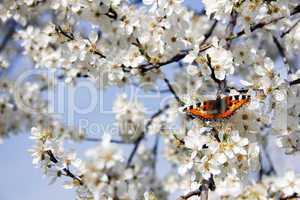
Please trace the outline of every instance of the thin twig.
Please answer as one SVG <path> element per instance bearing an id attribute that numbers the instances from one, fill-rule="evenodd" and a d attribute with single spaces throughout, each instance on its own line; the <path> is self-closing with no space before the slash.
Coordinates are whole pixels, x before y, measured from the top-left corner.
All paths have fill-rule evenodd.
<path id="1" fill-rule="evenodd" d="M 274 164 L 270 156 L 268 151 L 266 149 L 265 151 L 266 159 L 268 160 L 269 166 L 268 174 L 272 174 L 272 173 L 276 175 L 278 174 L 274 166 Z"/>
<path id="2" fill-rule="evenodd" d="M 280 197 L 279 200 L 288 200 L 299 199 L 300 197 L 300 195 L 297 193 L 295 193 L 291 195 L 286 197 Z"/>
<path id="3" fill-rule="evenodd" d="M 226 29 L 229 30 L 229 36 L 232 36 L 233 35 L 235 26 L 236 26 L 237 20 L 238 15 L 237 12 L 233 10 L 231 14 L 231 20 Z M 229 49 L 231 45 L 232 40 L 228 40 L 227 43 L 227 48 Z"/>
<path id="4" fill-rule="evenodd" d="M 180 105 L 184 105 L 184 103 L 179 97 L 175 91 L 173 87 L 170 83 L 168 79 L 165 77 L 164 80 L 168 87 L 170 91 L 173 95 L 177 101 Z"/>
<path id="5" fill-rule="evenodd" d="M 107 13 L 105 13 L 106 16 L 114 20 L 118 19 L 118 15 L 116 11 L 111 7 L 110 7 Z"/>
<path id="6" fill-rule="evenodd" d="M 289 83 L 290 86 L 298 84 L 300 84 L 300 79 L 295 79 L 297 80 L 294 80 L 290 82 Z"/>
<path id="7" fill-rule="evenodd" d="M 268 22 L 261 22 L 257 24 L 250 27 L 250 31 L 252 32 L 258 29 L 260 29 L 268 25 L 276 22 L 280 20 L 285 18 L 287 16 L 281 16 L 283 17 L 279 17 L 272 20 Z M 239 32 L 234 36 L 227 37 L 226 40 L 232 40 L 237 38 L 245 34 L 246 33 L 245 30 L 243 30 Z M 298 7 L 297 5 L 291 13 L 290 16 L 292 16 L 296 14 L 300 13 L 300 5 L 298 5 Z"/>
<path id="8" fill-rule="evenodd" d="M 68 168 L 63 168 L 62 170 L 67 174 L 65 175 L 79 182 L 80 185 L 83 185 L 83 181 L 78 177 L 73 174 Z M 47 150 L 46 152 L 49 157 L 50 157 L 50 161 L 54 163 L 55 164 L 59 163 L 58 162 L 58 161 L 51 150 Z"/>
<path id="9" fill-rule="evenodd" d="M 0 51 L 1 53 L 4 48 L 5 48 L 9 41 L 12 37 L 15 32 L 15 27 L 16 29 L 17 24 L 14 20 L 11 20 L 7 21 L 7 22 L 5 26 L 7 30 L 7 31 L 0 45 Z"/>
<path id="10" fill-rule="evenodd" d="M 142 73 L 144 73 L 154 69 L 158 69 L 163 66 L 176 62 L 177 62 L 183 59 L 188 53 L 189 52 L 182 52 L 184 53 L 180 53 L 171 58 L 170 60 L 156 64 L 152 65 L 153 64 L 147 64 L 149 63 L 141 65 L 138 67 L 140 68 Z M 147 68 L 146 68 L 147 66 L 151 66 Z"/>
<path id="11" fill-rule="evenodd" d="M 172 63 L 178 62 L 184 58 L 192 49 L 188 49 L 190 50 L 184 50 L 180 53 L 174 56 L 170 59 L 164 62 L 153 64 L 149 63 L 141 65 L 138 67 L 140 68 L 142 73 L 144 73 L 154 69 L 159 69 L 159 68 Z M 216 27 L 218 22 L 219 21 L 215 20 L 212 25 L 211 27 L 205 35 L 203 40 L 199 45 L 199 50 L 198 54 L 210 48 L 213 45 L 207 44 L 205 44 L 208 39 L 209 39 Z M 140 47 L 139 41 L 136 45 L 135 43 L 136 46 Z M 148 58 L 147 60 L 149 60 Z M 149 66 L 151 67 L 148 67 Z"/>
<path id="12" fill-rule="evenodd" d="M 136 140 L 134 143 L 134 146 L 132 151 L 131 152 L 127 161 L 127 165 L 125 166 L 129 167 L 130 166 L 134 156 L 136 153 L 139 146 L 141 142 L 145 136 L 146 132 L 147 133 L 149 129 L 149 127 L 152 123 L 154 119 L 160 115 L 170 107 L 170 105 L 168 104 L 166 105 L 162 108 L 157 111 L 157 112 L 152 115 L 150 119 L 147 123 L 145 127 L 145 131 L 141 133 L 141 134 Z"/>
<path id="13" fill-rule="evenodd" d="M 259 158 L 261 167 L 258 174 L 258 180 L 261 181 L 264 174 L 268 176 L 273 174 L 276 175 L 277 173 L 277 171 L 276 171 L 273 163 L 271 158 L 270 158 L 269 154 L 267 150 L 267 147 L 268 143 L 264 144 L 266 145 L 262 145 L 262 151 L 260 151 Z M 267 160 L 269 165 L 269 169 L 265 169 L 263 163 L 263 156 L 264 154 Z M 268 136 L 266 135 L 262 137 L 264 138 L 264 140 L 268 141 L 266 137 Z"/>
<path id="14" fill-rule="evenodd" d="M 154 146 L 153 146 L 152 150 L 153 158 L 153 164 L 152 166 L 155 172 L 157 159 L 159 144 L 160 137 L 159 133 L 156 133 Z"/>
<path id="15" fill-rule="evenodd" d="M 69 33 L 63 30 L 60 25 L 56 25 L 55 28 L 56 32 L 63 35 L 65 37 L 69 39 L 70 41 L 75 40 L 75 38 L 73 34 L 74 33 Z"/>
<path id="16" fill-rule="evenodd" d="M 188 200 L 190 197 L 195 196 L 200 196 L 202 192 L 202 188 L 200 186 L 200 188 L 190 192 L 185 195 L 183 195 L 177 200 Z"/>
<path id="17" fill-rule="evenodd" d="M 193 50 L 194 49 L 187 49 L 189 50 L 184 50 L 180 53 L 174 56 L 170 59 L 164 62 L 159 63 L 155 64 L 148 63 L 140 65 L 139 68 L 139 70 L 140 68 L 142 73 L 145 73 L 154 69 L 158 69 L 166 65 L 177 62 L 181 61 L 189 52 Z M 212 47 L 212 45 L 210 44 L 203 44 L 199 49 L 199 53 L 203 52 L 208 49 Z"/>
<path id="18" fill-rule="evenodd" d="M 299 24 L 300 20 L 299 18 L 297 21 L 297 22 L 286 31 L 281 34 L 280 37 L 282 38 L 286 35 L 288 34 Z"/>
<path id="19" fill-rule="evenodd" d="M 277 47 L 279 52 L 283 59 L 283 61 L 286 65 L 287 61 L 284 49 L 277 38 L 273 35 L 272 38 L 273 36 L 273 40 L 276 45 L 276 47 Z"/>
<path id="20" fill-rule="evenodd" d="M 102 58 L 106 58 L 106 56 L 101 53 L 97 50 L 93 50 L 95 51 L 90 51 L 93 53 L 101 57 Z"/>
<path id="21" fill-rule="evenodd" d="M 56 25 L 55 28 L 56 32 L 59 34 L 61 34 L 70 41 L 76 40 L 75 39 L 75 37 L 73 33 L 72 32 L 68 32 L 64 31 L 60 25 Z M 90 52 L 101 57 L 102 58 L 106 58 L 106 56 L 102 54 L 99 50 L 95 49 L 91 49 Z"/>
<path id="22" fill-rule="evenodd" d="M 138 138 L 135 142 L 134 147 L 130 154 L 128 159 L 127 162 L 126 166 L 128 167 L 130 166 L 134 156 L 137 151 L 138 147 L 139 147 L 140 143 L 144 137 L 144 133 L 145 135 L 144 131 Z"/>
<path id="23" fill-rule="evenodd" d="M 226 78 L 225 76 L 224 80 L 220 80 L 216 78 L 215 71 L 212 65 L 211 61 L 211 57 L 207 54 L 207 64 L 211 71 L 211 79 L 217 83 L 218 85 L 218 92 L 224 92 L 226 89 Z"/>
<path id="24" fill-rule="evenodd" d="M 204 38 L 200 44 L 199 47 L 200 47 L 205 44 L 205 43 L 210 37 L 213 33 L 217 25 L 218 21 L 216 20 L 215 19 L 212 25 L 208 31 L 204 36 Z"/>
<path id="25" fill-rule="evenodd" d="M 201 186 L 197 189 L 179 197 L 178 200 L 187 200 L 192 197 L 195 196 L 201 196 L 201 200 L 207 200 L 208 198 L 208 190 L 214 191 L 215 189 L 215 184 L 212 174 L 209 180 L 203 180 Z"/>
<path id="26" fill-rule="evenodd" d="M 273 35 L 272 38 L 273 36 L 273 40 L 275 44 L 282 59 L 284 64 L 287 65 L 288 70 L 290 73 L 290 69 L 291 70 L 289 65 L 288 62 L 284 47 L 280 44 L 279 40 Z"/>

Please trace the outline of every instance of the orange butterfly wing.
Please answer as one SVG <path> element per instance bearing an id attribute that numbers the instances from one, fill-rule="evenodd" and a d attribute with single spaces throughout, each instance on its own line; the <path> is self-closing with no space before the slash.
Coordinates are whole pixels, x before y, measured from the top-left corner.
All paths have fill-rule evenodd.
<path id="1" fill-rule="evenodd" d="M 209 101 L 205 101 L 199 105 L 195 107 L 194 106 L 187 109 L 187 112 L 202 119 L 213 120 L 215 118 L 215 114 L 208 112 L 211 111 L 215 108 L 216 100 L 207 100 Z"/>
<path id="2" fill-rule="evenodd" d="M 236 111 L 244 105 L 250 102 L 250 96 L 248 96 L 242 95 L 244 96 L 239 96 L 239 99 L 235 100 L 232 99 L 235 97 L 229 96 L 230 97 L 225 97 L 225 100 L 227 105 L 227 109 L 226 111 L 222 113 L 218 113 L 216 117 L 216 118 L 221 119 L 229 117 L 235 113 L 235 111 Z"/>
<path id="3" fill-rule="evenodd" d="M 235 111 L 236 111 L 244 105 L 250 102 L 250 96 L 242 95 L 238 95 L 234 96 L 228 96 L 222 99 L 223 100 L 225 101 L 226 105 L 226 109 L 224 112 L 220 113 L 212 113 L 206 112 L 214 108 L 214 106 L 215 100 L 204 102 L 203 101 L 203 105 L 200 106 L 195 108 L 196 107 L 191 107 L 186 110 L 186 112 L 190 113 L 190 114 L 205 120 L 221 120 L 229 117 L 235 113 Z"/>
<path id="4" fill-rule="evenodd" d="M 212 120 L 215 119 L 215 115 L 217 114 L 210 114 L 201 110 L 197 109 L 189 109 L 187 112 L 191 114 L 192 115 L 193 115 L 202 119 Z"/>

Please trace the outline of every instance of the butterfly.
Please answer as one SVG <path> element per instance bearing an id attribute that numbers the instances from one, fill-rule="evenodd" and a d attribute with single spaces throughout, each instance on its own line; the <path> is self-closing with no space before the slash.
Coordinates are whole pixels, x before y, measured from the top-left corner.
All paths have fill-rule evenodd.
<path id="1" fill-rule="evenodd" d="M 199 118 L 206 121 L 216 121 L 226 119 L 230 117 L 240 108 L 244 105 L 248 104 L 250 101 L 250 95 L 236 95 L 232 96 L 226 96 L 222 98 L 218 96 L 216 100 L 210 100 L 202 102 L 197 103 L 194 105 L 190 105 L 182 107 L 181 110 L 182 111 L 188 114 Z"/>

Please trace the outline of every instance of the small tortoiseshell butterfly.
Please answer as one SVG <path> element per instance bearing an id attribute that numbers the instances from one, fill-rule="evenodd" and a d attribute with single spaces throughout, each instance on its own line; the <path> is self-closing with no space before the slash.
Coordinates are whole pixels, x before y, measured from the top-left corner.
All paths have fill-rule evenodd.
<path id="1" fill-rule="evenodd" d="M 228 118 L 233 115 L 236 111 L 244 105 L 250 102 L 250 95 L 236 95 L 232 96 L 226 96 L 223 98 L 218 97 L 216 100 L 210 100 L 202 102 L 200 102 L 194 105 L 184 106 L 182 109 L 182 111 L 193 116 L 200 118 L 200 119 L 209 121 L 216 120 L 222 120 Z"/>

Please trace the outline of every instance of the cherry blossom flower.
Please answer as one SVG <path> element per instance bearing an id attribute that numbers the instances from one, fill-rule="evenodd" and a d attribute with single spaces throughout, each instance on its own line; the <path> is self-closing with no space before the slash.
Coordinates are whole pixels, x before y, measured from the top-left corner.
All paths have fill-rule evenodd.
<path id="1" fill-rule="evenodd" d="M 48 177 L 51 183 L 61 180 L 65 189 L 74 189 L 78 200 L 122 199 L 131 200 L 141 199 L 150 200 L 173 198 L 174 193 L 180 193 L 179 199 L 277 199 L 300 198 L 299 175 L 289 170 L 283 177 L 276 171 L 278 161 L 267 159 L 268 147 L 276 143 L 282 152 L 293 155 L 300 150 L 299 117 L 300 75 L 298 54 L 300 41 L 299 28 L 299 0 L 264 1 L 260 0 L 203 0 L 203 10 L 199 12 L 189 7 L 181 0 L 145 0 L 141 3 L 117 0 L 63 0 L 59 1 L 27 0 L 13 1 L 3 0 L 0 5 L 0 18 L 3 30 L 0 48 L 0 142 L 14 133 L 31 131 L 30 137 L 35 143 L 30 150 L 33 165 L 42 169 L 42 173 Z M 99 138 L 88 138 L 86 133 L 65 123 L 55 115 L 48 113 L 52 103 L 49 95 L 63 83 L 75 88 L 82 80 L 89 81 L 97 87 L 97 91 L 122 90 L 113 101 L 112 109 L 116 120 L 109 125 L 118 127 L 117 140 L 113 134 L 106 130 L 98 134 Z M 132 85 L 141 87 L 146 95 L 158 92 L 163 98 L 155 113 L 147 115 L 147 104 L 125 92 Z M 19 59 L 33 66 L 24 72 L 38 69 L 47 75 L 32 77 L 21 83 L 19 77 L 7 76 L 14 67 L 22 69 Z M 96 141 L 81 159 L 69 140 L 79 143 Z M 193 104 L 203 114 L 201 118 L 177 111 L 187 104 Z M 231 96 L 225 103 L 226 111 L 218 108 L 219 99 Z M 166 177 L 162 178 L 161 161 L 168 162 Z M 214 107 L 222 120 L 217 119 L 209 113 Z M 243 95 L 250 95 L 249 102 L 243 104 Z M 215 120 L 207 119 L 206 115 L 210 115 Z"/>
<path id="2" fill-rule="evenodd" d="M 213 0 L 215 1 L 204 0 L 203 2 L 206 8 L 206 14 L 210 16 L 210 15 L 214 13 L 215 14 L 215 18 L 219 20 L 223 17 L 230 14 L 232 10 L 233 6 L 234 3 L 238 1 L 234 0 L 236 1 L 220 0 Z"/>
<path id="3" fill-rule="evenodd" d="M 211 63 L 213 70 L 214 68 L 215 74 L 217 79 L 221 80 L 225 79 L 226 74 L 233 74 L 234 70 L 233 63 L 232 53 L 222 48 L 211 48 L 207 50 L 208 55 L 211 57 Z"/>
<path id="4" fill-rule="evenodd" d="M 277 190 L 282 192 L 284 197 L 292 196 L 295 193 L 299 194 L 300 190 L 300 182 L 299 177 L 298 179 L 293 171 L 288 171 L 284 176 L 283 178 L 276 181 L 274 186 L 276 189 Z"/>
<path id="5" fill-rule="evenodd" d="M 116 118 L 118 122 L 119 132 L 120 130 L 120 136 L 124 138 L 122 139 L 128 140 L 130 141 L 135 139 L 141 135 L 139 134 L 142 134 L 144 128 L 145 118 L 145 111 L 143 105 L 138 102 L 135 100 L 132 102 L 128 102 L 130 101 L 126 100 L 126 94 L 122 95 L 117 98 L 115 103 L 113 109 L 116 114 Z"/>

